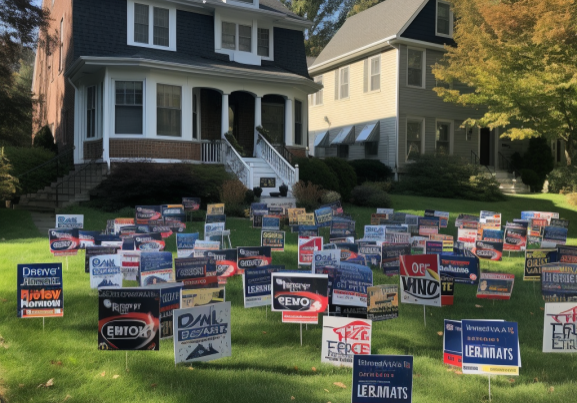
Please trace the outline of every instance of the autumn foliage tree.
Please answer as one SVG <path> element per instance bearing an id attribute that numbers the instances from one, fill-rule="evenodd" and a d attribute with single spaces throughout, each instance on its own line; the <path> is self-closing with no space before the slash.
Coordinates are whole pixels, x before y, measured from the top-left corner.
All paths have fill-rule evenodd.
<path id="1" fill-rule="evenodd" d="M 506 129 L 503 134 L 514 140 L 540 136 L 551 140 L 560 139 L 566 142 L 566 162 L 570 166 L 577 147 L 577 0 L 452 0 L 455 17 L 454 37 L 457 47 L 447 47 L 446 57 L 432 69 L 436 78 L 447 83 L 460 82 L 469 87 L 470 91 L 462 91 L 445 86 L 434 89 L 446 101 L 469 106 L 486 107 L 486 112 L 481 119 L 470 119 L 465 123 L 489 128 L 502 127 Z"/>

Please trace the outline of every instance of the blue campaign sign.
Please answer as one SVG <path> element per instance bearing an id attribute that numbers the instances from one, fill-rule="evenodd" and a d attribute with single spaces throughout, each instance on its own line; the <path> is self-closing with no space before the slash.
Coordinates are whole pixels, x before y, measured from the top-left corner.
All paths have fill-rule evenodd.
<path id="1" fill-rule="evenodd" d="M 444 321 L 443 344 L 444 358 L 443 362 L 446 364 L 461 367 L 462 365 L 462 344 L 461 325 L 461 321 L 449 320 L 445 319 Z"/>
<path id="2" fill-rule="evenodd" d="M 367 299 L 367 288 L 373 285 L 373 274 L 371 269 L 363 265 L 345 262 L 340 262 L 339 268 L 335 274 L 335 279 L 333 285 L 332 303 L 336 305 L 357 306 L 362 306 L 366 307 Z"/>
<path id="3" fill-rule="evenodd" d="M 18 317 L 23 318 L 46 317 L 63 317 L 63 296 L 62 267 L 62 263 L 44 263 L 42 264 L 21 264 L 17 265 L 17 287 Z"/>
<path id="4" fill-rule="evenodd" d="M 165 283 L 172 281 L 173 268 L 172 253 L 170 252 L 142 252 L 141 254 L 139 266 L 139 274 L 140 284 L 142 287 L 154 284 Z"/>
<path id="5" fill-rule="evenodd" d="M 244 307 L 247 308 L 267 305 L 271 305 L 271 274 L 274 272 L 285 271 L 285 265 L 270 265 L 256 268 L 249 268 L 245 269 L 243 277 Z"/>
<path id="6" fill-rule="evenodd" d="M 317 210 L 315 210 L 315 218 L 317 226 L 322 227 L 330 226 L 333 216 L 333 211 L 331 207 L 324 207 Z"/>
<path id="7" fill-rule="evenodd" d="M 440 257 L 440 264 L 439 269 L 442 274 L 449 275 L 454 278 L 455 283 L 474 284 L 478 284 L 479 274 L 479 260 L 476 256 L 470 257 L 465 256 L 441 254 Z"/>
<path id="8" fill-rule="evenodd" d="M 195 233 L 178 233 L 176 234 L 177 246 L 177 250 L 186 249 L 194 249 L 195 243 L 199 238 L 199 233 L 197 232 Z"/>
<path id="9" fill-rule="evenodd" d="M 544 228 L 543 238 L 543 242 L 548 242 L 556 244 L 561 244 L 561 245 L 565 244 L 567 240 L 568 230 L 567 228 L 548 226 Z"/>
<path id="10" fill-rule="evenodd" d="M 354 355 L 353 365 L 352 403 L 385 403 L 412 402 L 413 360 L 413 356 L 395 355 Z"/>
<path id="11" fill-rule="evenodd" d="M 462 341 L 463 361 L 462 372 L 470 374 L 519 375 L 519 368 L 521 364 L 518 329 L 516 322 L 510 322 L 495 320 L 462 320 Z"/>

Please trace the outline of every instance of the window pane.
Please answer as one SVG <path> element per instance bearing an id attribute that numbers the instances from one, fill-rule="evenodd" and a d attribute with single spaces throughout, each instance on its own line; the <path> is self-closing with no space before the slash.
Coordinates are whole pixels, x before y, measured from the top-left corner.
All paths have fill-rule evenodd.
<path id="1" fill-rule="evenodd" d="M 407 121 L 407 160 L 412 158 L 421 153 L 421 142 L 422 130 L 421 132 L 422 125 L 422 121 Z"/>
<path id="2" fill-rule="evenodd" d="M 116 84 L 116 104 L 124 104 L 125 102 L 124 92 L 125 90 L 125 82 L 121 82 L 117 81 Z"/>
<path id="3" fill-rule="evenodd" d="M 168 85 L 157 84 L 157 135 L 180 136 L 181 134 L 181 87 Z"/>
<path id="4" fill-rule="evenodd" d="M 134 41 L 140 43 L 148 43 L 149 10 L 149 6 L 135 3 L 134 6 Z"/>
<path id="5" fill-rule="evenodd" d="M 371 59 L 371 73 L 370 86 L 370 90 L 373 91 L 380 89 L 380 57 L 376 57 Z"/>
<path id="6" fill-rule="evenodd" d="M 449 154 L 450 150 L 450 125 L 447 123 L 438 123 L 436 133 L 436 150 L 438 153 Z"/>
<path id="7" fill-rule="evenodd" d="M 269 30 L 260 28 L 258 30 L 258 45 L 257 54 L 260 56 L 268 57 L 269 55 Z"/>
<path id="8" fill-rule="evenodd" d="M 348 67 L 346 68 L 341 69 L 340 74 L 341 81 L 340 86 L 340 98 L 347 98 L 349 95 L 348 89 L 349 73 Z"/>
<path id="9" fill-rule="evenodd" d="M 142 110 L 142 106 L 131 106 L 117 105 L 115 109 L 115 134 L 142 134 L 143 130 L 142 121 L 143 114 Z"/>
<path id="10" fill-rule="evenodd" d="M 409 49 L 408 52 L 408 85 L 412 85 L 422 87 L 422 68 L 423 52 L 421 51 Z"/>
<path id="11" fill-rule="evenodd" d="M 320 89 L 313 97 L 313 105 L 322 105 L 323 103 L 323 89 Z M 321 84 L 322 86 L 323 82 L 323 76 L 318 76 L 314 78 L 315 83 Z"/>
<path id="12" fill-rule="evenodd" d="M 161 8 L 154 7 L 154 45 L 165 46 L 169 46 L 169 10 Z"/>
<path id="13" fill-rule="evenodd" d="M 222 25 L 222 45 L 221 43 L 222 48 L 236 50 L 236 25 L 232 23 L 223 22 Z"/>
<path id="14" fill-rule="evenodd" d="M 251 52 L 251 33 L 252 27 L 248 26 L 239 25 L 239 50 L 242 51 Z"/>
<path id="15" fill-rule="evenodd" d="M 437 16 L 437 32 L 446 35 L 450 35 L 450 7 L 448 4 L 438 3 Z"/>

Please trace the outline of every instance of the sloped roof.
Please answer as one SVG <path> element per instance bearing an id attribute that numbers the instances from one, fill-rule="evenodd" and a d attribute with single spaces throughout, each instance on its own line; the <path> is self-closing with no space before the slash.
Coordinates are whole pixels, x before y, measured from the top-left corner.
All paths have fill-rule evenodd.
<path id="1" fill-rule="evenodd" d="M 321 64 L 358 49 L 389 37 L 396 35 L 418 10 L 421 5 L 428 0 L 387 0 L 383 2 L 349 18 L 346 21 L 323 50 L 310 68 L 314 68 Z"/>

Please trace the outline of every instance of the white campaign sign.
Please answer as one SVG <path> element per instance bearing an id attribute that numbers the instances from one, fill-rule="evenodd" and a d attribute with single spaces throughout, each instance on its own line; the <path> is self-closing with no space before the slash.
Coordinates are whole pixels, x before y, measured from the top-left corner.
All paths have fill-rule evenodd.
<path id="1" fill-rule="evenodd" d="M 353 359 L 355 354 L 367 355 L 371 353 L 371 340 L 372 320 L 327 316 L 323 316 L 323 322 L 322 345 L 321 362 L 328 363 L 338 366 L 342 366 L 353 367 Z"/>
<path id="2" fill-rule="evenodd" d="M 548 353 L 577 353 L 577 302 L 569 302 L 567 303 L 545 303 L 543 342 L 543 352 Z"/>

